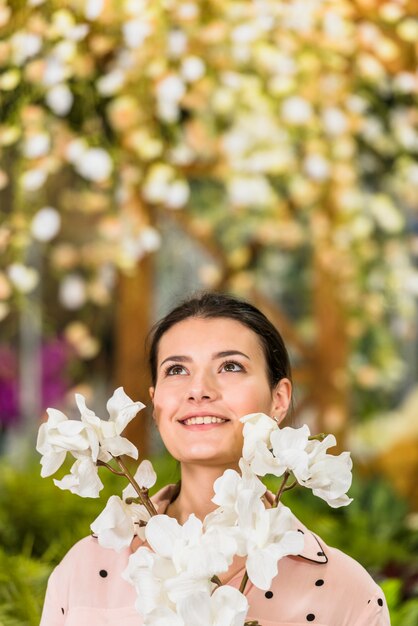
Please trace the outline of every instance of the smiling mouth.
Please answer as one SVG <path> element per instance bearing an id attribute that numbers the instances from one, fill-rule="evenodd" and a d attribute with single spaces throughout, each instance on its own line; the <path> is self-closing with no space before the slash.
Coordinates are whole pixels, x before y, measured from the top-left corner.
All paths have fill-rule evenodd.
<path id="1" fill-rule="evenodd" d="M 187 418 L 183 420 L 180 420 L 180 423 L 187 426 L 190 425 L 213 424 L 218 423 L 220 424 L 229 421 L 229 420 L 214 416 L 211 416 L 200 416 Z"/>

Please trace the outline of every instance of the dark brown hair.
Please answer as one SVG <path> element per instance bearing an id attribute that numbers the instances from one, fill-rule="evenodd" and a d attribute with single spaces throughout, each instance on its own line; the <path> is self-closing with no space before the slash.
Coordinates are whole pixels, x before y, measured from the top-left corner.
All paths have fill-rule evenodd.
<path id="1" fill-rule="evenodd" d="M 157 357 L 159 342 L 162 336 L 174 325 L 189 318 L 227 318 L 235 320 L 246 326 L 257 335 L 263 350 L 267 365 L 267 374 L 270 387 L 272 390 L 283 377 L 291 380 L 291 370 L 288 353 L 283 340 L 279 332 L 263 313 L 257 308 L 248 302 L 229 295 L 206 292 L 182 302 L 172 310 L 154 326 L 150 333 L 151 339 L 149 353 L 149 359 L 152 383 L 155 387 L 157 376 Z"/>

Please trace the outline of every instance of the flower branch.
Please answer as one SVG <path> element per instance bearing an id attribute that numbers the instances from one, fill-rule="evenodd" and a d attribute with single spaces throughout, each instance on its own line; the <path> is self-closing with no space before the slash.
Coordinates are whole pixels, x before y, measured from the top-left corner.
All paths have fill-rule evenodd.
<path id="1" fill-rule="evenodd" d="M 165 624 L 214 626 L 227 606 L 230 610 L 231 620 L 224 626 L 261 626 L 257 620 L 247 620 L 248 602 L 244 594 L 248 582 L 265 591 L 269 589 L 283 557 L 300 554 L 303 550 L 304 538 L 291 511 L 280 502 L 284 493 L 299 484 L 325 500 L 333 507 L 345 506 L 352 500 L 345 495 L 351 483 L 351 460 L 347 452 L 334 457 L 326 451 L 336 443 L 334 436 L 323 434 L 312 436 L 307 425 L 297 428 L 280 428 L 275 420 L 264 414 L 251 414 L 242 418 L 244 443 L 238 471 L 228 469 L 215 481 L 213 503 L 218 507 L 201 521 L 192 514 L 182 525 L 168 515 L 159 514 L 149 496 L 149 489 L 155 484 L 157 476 L 149 460 L 142 460 L 133 476 L 123 459 L 122 454 L 138 459 L 138 450 L 121 435 L 127 424 L 144 405 L 132 401 L 119 387 L 107 403 L 109 420 L 101 420 L 87 406 L 83 396 L 77 395 L 76 400 L 81 416 L 81 420 L 70 420 L 60 411 L 48 409 L 48 422 L 40 426 L 37 448 L 42 455 L 42 476 L 50 476 L 61 466 L 69 452 L 75 459 L 69 475 L 54 484 L 84 497 L 97 497 L 103 486 L 98 476 L 98 467 L 105 467 L 114 474 L 129 480 L 121 496 L 112 495 L 101 513 L 91 525 L 100 545 L 119 551 L 131 546 L 134 538 L 138 537 L 142 544 L 131 556 L 123 577 L 135 587 L 138 597 L 137 608 L 143 619 L 144 626 L 157 626 L 163 617 Z M 222 583 L 220 576 L 229 571 L 235 556 L 245 557 L 245 571 L 238 589 Z M 259 478 L 271 473 L 282 480 L 270 509 L 264 505 L 266 487 Z M 111 460 L 119 467 L 112 467 Z"/>

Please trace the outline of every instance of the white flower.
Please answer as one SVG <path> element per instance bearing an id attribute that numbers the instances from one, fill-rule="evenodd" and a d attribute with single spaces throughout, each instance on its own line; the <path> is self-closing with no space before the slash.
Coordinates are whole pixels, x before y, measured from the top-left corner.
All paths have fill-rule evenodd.
<path id="1" fill-rule="evenodd" d="M 325 180 L 329 177 L 330 173 L 330 166 L 329 162 L 326 158 L 319 154 L 311 154 L 306 157 L 304 164 L 304 168 L 309 177 L 315 180 L 321 181 Z"/>
<path id="2" fill-rule="evenodd" d="M 70 141 L 66 148 L 65 155 L 68 161 L 74 165 L 88 149 L 88 143 L 83 139 L 77 138 L 79 139 L 74 139 Z"/>
<path id="3" fill-rule="evenodd" d="M 327 449 L 336 445 L 336 440 L 333 435 L 329 435 L 321 442 L 316 440 L 310 441 L 307 447 L 307 451 L 309 455 L 309 478 L 305 480 L 299 480 L 300 484 L 313 490 L 313 494 L 325 500 L 329 506 L 335 508 L 348 505 L 352 500 L 346 494 L 351 485 L 352 479 L 352 462 L 349 452 L 344 452 L 337 456 L 334 456 L 326 453 Z"/>
<path id="4" fill-rule="evenodd" d="M 97 182 L 101 182 L 107 179 L 113 171 L 113 163 L 108 153 L 103 148 L 88 148 L 75 158 L 75 168 L 78 173 L 85 178 Z"/>
<path id="5" fill-rule="evenodd" d="M 183 620 L 176 612 L 176 611 L 166 606 L 159 606 L 144 617 L 143 624 L 145 626 L 186 626 Z"/>
<path id="6" fill-rule="evenodd" d="M 275 420 L 263 413 L 256 413 L 252 414 L 248 414 L 239 420 L 244 424 L 243 431 L 244 442 L 242 457 L 248 461 L 253 456 L 256 444 L 259 441 L 263 442 L 267 444 L 270 442 L 270 435 L 274 430 L 278 429 L 278 424 Z"/>
<path id="7" fill-rule="evenodd" d="M 46 62 L 45 69 L 42 82 L 47 87 L 51 87 L 55 85 L 60 84 L 66 81 L 69 77 L 71 73 L 68 67 L 62 60 L 58 58 L 53 56 L 48 56 Z"/>
<path id="8" fill-rule="evenodd" d="M 237 553 L 241 556 L 248 555 L 246 565 L 249 578 L 253 584 L 262 589 L 269 589 L 272 579 L 277 573 L 277 561 L 289 554 L 299 554 L 303 548 L 303 536 L 294 529 L 293 517 L 286 507 L 266 509 L 260 498 L 267 490 L 245 461 L 240 459 L 241 476 L 233 470 L 228 470 L 214 483 L 215 497 L 211 500 L 221 507 L 205 518 L 205 524 L 209 530 L 213 524 L 228 537 L 234 538 L 237 543 Z"/>
<path id="9" fill-rule="evenodd" d="M 151 518 L 145 530 L 145 534 L 147 541 L 153 550 L 161 556 L 171 560 L 177 573 L 186 572 L 191 578 L 200 579 L 210 579 L 213 575 L 227 571 L 237 548 L 236 543 L 232 537 L 226 536 L 223 539 L 218 527 L 204 527 L 201 521 L 192 514 L 182 526 L 174 519 L 166 515 L 158 515 Z"/>
<path id="10" fill-rule="evenodd" d="M 67 309 L 74 310 L 80 309 L 85 303 L 87 298 L 86 283 L 82 277 L 75 274 L 68 274 L 61 282 L 59 288 L 59 293 L 58 295 L 60 303 Z"/>
<path id="11" fill-rule="evenodd" d="M 40 425 L 37 439 L 36 450 L 42 455 L 41 464 L 42 465 L 41 476 L 45 477 L 55 473 L 64 462 L 67 452 L 71 452 L 73 456 L 81 458 L 82 456 L 89 457 L 96 461 L 99 450 L 99 443 L 93 431 L 80 421 L 76 420 L 69 420 L 63 412 L 52 408 L 47 409 L 48 417 L 48 421 Z"/>
<path id="12" fill-rule="evenodd" d="M 22 174 L 21 179 L 21 183 L 23 188 L 27 191 L 36 191 L 42 187 L 45 182 L 47 177 L 47 173 L 43 170 L 37 168 L 26 171 Z"/>
<path id="13" fill-rule="evenodd" d="M 189 56 L 184 59 L 182 63 L 181 70 L 181 74 L 185 81 L 189 82 L 193 82 L 198 80 L 204 75 L 205 71 L 205 65 L 203 61 L 200 57 L 194 56 Z"/>
<path id="14" fill-rule="evenodd" d="M 263 176 L 236 176 L 231 179 L 228 184 L 228 193 L 229 199 L 232 204 L 243 206 L 270 206 L 275 199 L 275 194 L 268 180 Z"/>
<path id="15" fill-rule="evenodd" d="M 37 212 L 32 220 L 31 227 L 31 232 L 36 239 L 40 241 L 49 241 L 56 236 L 60 229 L 61 223 L 61 219 L 60 215 L 56 209 L 52 207 L 44 207 Z"/>
<path id="16" fill-rule="evenodd" d="M 268 417 L 263 414 L 251 414 L 241 419 L 244 423 L 243 433 L 244 437 L 243 457 L 253 472 L 260 477 L 269 474 L 281 476 L 287 471 L 292 473 L 298 483 L 313 490 L 314 495 L 326 500 L 330 506 L 337 507 L 349 504 L 352 500 L 345 495 L 351 484 L 351 474 L 352 462 L 348 453 L 342 453 L 338 457 L 326 454 L 327 449 L 335 445 L 335 437 L 328 435 L 322 442 L 315 439 L 310 440 L 310 432 L 307 424 L 297 429 L 289 427 L 281 428 L 270 423 Z M 215 482 L 215 495 L 214 503 L 223 504 L 227 498 L 223 495 L 228 489 L 230 502 L 234 496 L 238 498 L 238 490 L 231 487 L 231 480 L 226 472 L 222 478 Z M 216 493 L 221 484 L 222 498 Z M 242 470 L 246 467 L 243 461 L 239 463 Z M 235 483 L 240 483 L 235 477 Z"/>
<path id="17" fill-rule="evenodd" d="M 101 77 L 97 82 L 97 88 L 100 94 L 104 96 L 110 96 L 115 94 L 121 89 L 124 84 L 125 80 L 125 74 L 122 70 L 118 68 L 107 74 Z"/>
<path id="18" fill-rule="evenodd" d="M 127 46 L 131 48 L 136 48 L 142 45 L 145 40 L 151 32 L 151 28 L 150 24 L 146 22 L 142 19 L 134 19 L 123 23 L 122 29 L 124 40 Z"/>
<path id="19" fill-rule="evenodd" d="M 23 147 L 23 154 L 26 158 L 31 159 L 35 159 L 43 156 L 47 154 L 50 148 L 50 136 L 46 133 L 36 133 L 26 138 Z"/>
<path id="20" fill-rule="evenodd" d="M 46 102 L 49 107 L 56 115 L 61 116 L 65 116 L 71 109 L 74 99 L 71 91 L 66 84 L 57 84 L 47 91 L 45 98 Z"/>
<path id="21" fill-rule="evenodd" d="M 138 449 L 127 439 L 120 436 L 122 432 L 128 424 L 145 405 L 140 402 L 134 402 L 124 391 L 122 387 L 118 387 L 113 394 L 107 403 L 107 409 L 109 413 L 109 421 L 102 420 L 96 416 L 94 412 L 87 407 L 84 396 L 80 394 L 76 394 L 76 402 L 81 414 L 81 419 L 82 423 L 89 425 L 94 431 L 100 443 L 100 451 L 98 457 L 99 460 L 106 462 L 110 460 L 115 456 L 120 456 L 125 454 L 134 458 L 138 458 Z"/>
<path id="22" fill-rule="evenodd" d="M 62 480 L 58 480 L 54 479 L 54 484 L 61 489 L 68 490 L 73 493 L 82 497 L 89 497 L 94 498 L 99 497 L 99 492 L 104 486 L 99 477 L 96 464 L 89 458 L 79 458 L 72 466 L 69 474 L 64 476 Z"/>
<path id="23" fill-rule="evenodd" d="M 212 595 L 204 592 L 199 592 L 191 595 L 179 603 L 178 608 L 178 613 L 186 626 L 243 626 L 248 610 L 248 602 L 245 596 L 241 592 L 234 588 L 229 586 L 223 586 L 216 589 Z"/>
<path id="24" fill-rule="evenodd" d="M 149 489 L 154 486 L 157 479 L 157 476 L 150 461 L 148 460 L 143 460 L 138 467 L 134 476 L 134 478 L 139 487 L 145 489 Z M 123 491 L 123 498 L 126 499 L 130 497 L 138 497 L 138 495 L 133 487 L 130 483 Z"/>
<path id="25" fill-rule="evenodd" d="M 104 547 L 113 549 L 118 552 L 131 544 L 133 538 L 137 533 L 143 540 L 145 536 L 140 533 L 140 521 L 148 522 L 150 515 L 144 506 L 139 504 L 127 504 L 117 496 L 111 496 L 108 501 L 105 508 L 91 525 L 91 529 L 98 537 L 99 544 Z"/>
<path id="26" fill-rule="evenodd" d="M 290 124 L 301 125 L 309 123 L 311 120 L 313 113 L 311 104 L 303 98 L 298 96 L 292 96 L 283 101 L 281 112 L 284 121 Z"/>
<path id="27" fill-rule="evenodd" d="M 145 547 L 140 547 L 130 556 L 128 565 L 122 576 L 135 587 L 137 594 L 136 608 L 142 616 L 149 616 L 152 624 L 152 612 L 162 607 L 175 613 L 176 603 L 196 592 L 201 591 L 211 591 L 213 585 L 207 580 L 189 576 L 183 572 L 178 573 L 171 559 L 160 555 Z M 156 518 L 152 517 L 150 521 Z"/>
<path id="28" fill-rule="evenodd" d="M 84 13 L 86 18 L 89 20 L 94 20 L 98 18 L 102 12 L 104 5 L 104 0 L 88 0 L 85 3 Z"/>
<path id="29" fill-rule="evenodd" d="M 306 449 L 310 435 L 309 428 L 305 425 L 298 429 L 289 427 L 272 429 L 269 435 L 267 433 L 268 423 L 264 422 L 266 417 L 261 414 L 260 427 L 264 426 L 266 430 L 263 434 L 263 438 L 257 441 L 251 431 L 252 438 L 247 446 L 244 444 L 245 453 L 244 457 L 249 463 L 253 472 L 260 476 L 270 474 L 281 476 L 287 471 L 292 471 L 298 480 L 308 478 L 308 466 L 309 458 Z M 257 429 L 257 424 L 252 426 Z M 244 432 L 244 442 L 246 436 Z"/>
<path id="30" fill-rule="evenodd" d="M 20 31 L 13 35 L 10 40 L 12 48 L 13 59 L 16 65 L 22 65 L 30 58 L 36 55 L 40 50 L 42 46 L 42 40 L 40 36 L 29 32 Z"/>
<path id="31" fill-rule="evenodd" d="M 323 112 L 322 116 L 325 129 L 330 135 L 337 136 L 347 131 L 348 125 L 347 118 L 345 114 L 339 108 L 335 107 L 326 107 Z"/>
<path id="32" fill-rule="evenodd" d="M 174 29 L 169 32 L 167 39 L 167 43 L 168 53 L 170 57 L 178 58 L 182 56 L 186 50 L 187 46 L 187 38 L 184 32 L 179 29 Z"/>
<path id="33" fill-rule="evenodd" d="M 183 207 L 187 202 L 189 198 L 190 194 L 190 190 L 188 185 L 185 180 L 176 180 L 170 184 L 167 191 L 167 196 L 166 203 L 169 208 L 173 209 L 177 209 Z"/>
<path id="34" fill-rule="evenodd" d="M 304 540 L 303 535 L 294 529 L 294 519 L 289 509 L 283 506 L 267 509 L 256 494 L 244 490 L 239 496 L 237 503 L 238 525 L 241 536 L 240 555 L 247 555 L 246 567 L 249 578 L 254 585 L 261 589 L 266 590 L 270 588 L 272 580 L 277 574 L 278 568 L 278 561 L 285 556 L 298 554 L 303 550 Z"/>
<path id="35" fill-rule="evenodd" d="M 14 263 L 9 266 L 7 271 L 10 280 L 17 290 L 23 293 L 28 293 L 34 289 L 39 283 L 39 273 L 33 268 L 31 268 L 19 263 Z"/>
<path id="36" fill-rule="evenodd" d="M 184 83 L 179 76 L 172 74 L 164 78 L 157 84 L 156 91 L 157 98 L 162 101 L 179 102 L 183 96 L 185 92 L 185 87 Z"/>

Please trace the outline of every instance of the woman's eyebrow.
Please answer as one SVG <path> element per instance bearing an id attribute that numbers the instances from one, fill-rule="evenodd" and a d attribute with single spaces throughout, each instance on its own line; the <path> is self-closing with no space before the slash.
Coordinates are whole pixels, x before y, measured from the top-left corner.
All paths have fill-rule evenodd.
<path id="1" fill-rule="evenodd" d="M 238 350 L 226 350 L 228 351 L 224 351 L 218 352 L 213 355 L 213 359 L 222 358 L 230 356 L 239 355 L 244 357 L 250 360 L 250 357 L 248 356 L 244 353 Z"/>
<path id="2" fill-rule="evenodd" d="M 174 356 L 170 356 L 165 359 L 160 363 L 160 368 L 165 362 L 169 361 L 180 362 L 190 362 L 192 361 L 191 357 L 189 357 L 185 355 L 172 355 Z"/>

